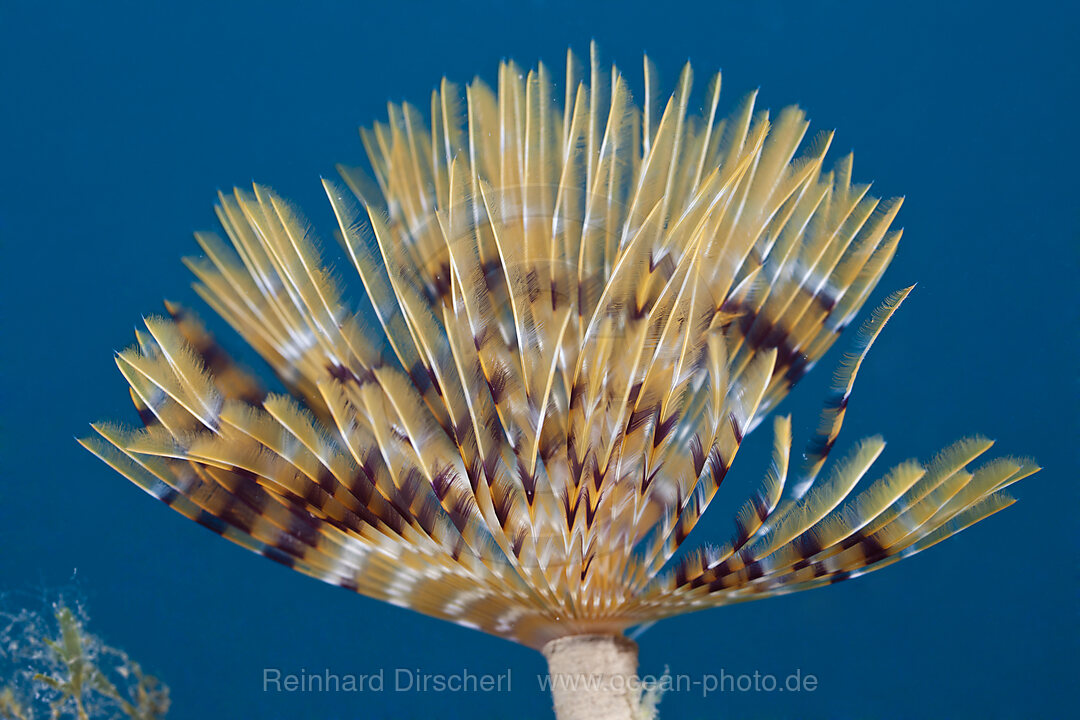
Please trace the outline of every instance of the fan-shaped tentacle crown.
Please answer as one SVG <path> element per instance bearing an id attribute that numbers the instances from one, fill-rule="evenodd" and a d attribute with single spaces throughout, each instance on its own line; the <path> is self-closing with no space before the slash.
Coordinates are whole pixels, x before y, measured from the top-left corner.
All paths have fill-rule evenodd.
<path id="1" fill-rule="evenodd" d="M 861 309 L 893 257 L 901 233 L 890 228 L 901 202 L 878 200 L 851 179 L 851 156 L 823 170 L 830 133 L 804 143 L 808 122 L 797 107 L 772 117 L 748 97 L 728 119 L 718 120 L 720 76 L 707 87 L 702 114 L 690 113 L 690 66 L 665 104 L 655 102 L 655 75 L 647 61 L 644 108 L 635 106 L 624 76 L 599 64 L 594 51 L 587 84 L 571 56 L 561 108 L 545 66 L 525 73 L 509 62 L 500 66 L 496 90 L 477 80 L 463 90 L 445 81 L 432 95 L 429 122 L 412 105 L 390 106 L 389 120 L 362 132 L 374 177 L 343 167 L 344 184 L 324 182 L 347 254 L 366 292 L 366 304 L 348 302 L 298 212 L 265 187 L 221 196 L 216 212 L 227 237 L 198 234 L 204 257 L 189 260 L 200 296 L 270 364 L 289 394 L 267 395 L 253 377 L 235 365 L 187 310 L 170 304 L 171 319 L 150 318 L 135 347 L 116 358 L 146 428 L 131 432 L 103 423 L 86 446 L 155 497 L 233 541 L 318 579 L 535 647 L 565 635 L 618 633 L 629 626 L 688 611 L 807 589 L 867 572 L 917 552 L 1010 503 L 999 490 L 1036 470 L 1029 461 L 997 460 L 971 473 L 965 467 L 991 447 L 982 437 L 958 441 L 925 466 L 909 460 L 855 493 L 884 446 L 880 438 L 865 440 L 826 476 L 819 473 L 835 441 L 861 358 L 908 290 L 891 295 L 866 324 L 842 369 L 803 468 L 790 470 L 790 422 L 776 419 L 774 461 L 761 489 L 737 513 L 735 533 L 727 543 L 686 555 L 670 572 L 662 573 L 728 473 L 741 442 L 825 352 Z"/>

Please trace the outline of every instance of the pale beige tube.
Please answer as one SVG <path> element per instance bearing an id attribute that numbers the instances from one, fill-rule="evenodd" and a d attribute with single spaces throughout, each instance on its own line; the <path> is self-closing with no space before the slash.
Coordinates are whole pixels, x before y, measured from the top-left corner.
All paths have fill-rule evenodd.
<path id="1" fill-rule="evenodd" d="M 597 635 L 566 636 L 545 644 L 542 651 L 548 662 L 552 693 L 557 720 L 635 720 L 639 715 L 640 693 L 637 680 L 638 648 L 634 642 L 620 635 Z"/>

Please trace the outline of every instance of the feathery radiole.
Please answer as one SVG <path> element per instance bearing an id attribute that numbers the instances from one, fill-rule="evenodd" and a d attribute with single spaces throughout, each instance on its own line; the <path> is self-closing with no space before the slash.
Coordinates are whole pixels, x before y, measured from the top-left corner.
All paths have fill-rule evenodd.
<path id="1" fill-rule="evenodd" d="M 197 234 L 204 256 L 189 260 L 199 295 L 267 361 L 290 394 L 268 394 L 224 353 L 189 310 L 167 303 L 170 318 L 151 317 L 117 361 L 145 428 L 133 431 L 102 423 L 83 445 L 149 493 L 225 537 L 301 572 L 379 599 L 540 649 L 548 657 L 558 718 L 630 718 L 638 712 L 636 646 L 622 635 L 627 628 L 686 612 L 809 589 L 864 574 L 915 554 L 1012 503 L 1000 490 L 1039 469 L 1028 460 L 999 459 L 968 469 L 993 443 L 980 437 L 961 439 L 925 465 L 909 460 L 864 483 L 885 442 L 873 436 L 821 473 L 840 430 L 856 373 L 869 347 L 911 288 L 894 293 L 866 321 L 836 376 L 834 390 L 801 468 L 792 465 L 790 418 L 774 419 L 774 459 L 760 490 L 738 510 L 731 539 L 672 560 L 727 474 L 740 444 L 852 322 L 893 257 L 901 232 L 890 228 L 901 201 L 876 199 L 851 179 L 851 156 L 823 170 L 831 133 L 804 143 L 808 124 L 802 111 L 756 112 L 753 94 L 728 119 L 718 120 L 719 74 L 707 88 L 702 115 L 688 114 L 692 73 L 687 65 L 666 105 L 657 104 L 655 72 L 646 59 L 644 108 L 635 107 L 624 76 L 600 65 L 593 48 L 588 83 L 571 54 L 561 110 L 548 69 L 501 64 L 495 91 L 477 79 L 462 91 L 445 80 L 432 94 L 429 124 L 412 105 L 390 105 L 388 121 L 361 132 L 374 179 L 354 168 L 339 168 L 345 184 L 324 180 L 343 244 L 371 305 L 346 301 L 299 212 L 264 186 L 220 196 L 216 214 L 227 235 Z M 587 689 L 556 681 L 585 670 L 613 680 Z"/>

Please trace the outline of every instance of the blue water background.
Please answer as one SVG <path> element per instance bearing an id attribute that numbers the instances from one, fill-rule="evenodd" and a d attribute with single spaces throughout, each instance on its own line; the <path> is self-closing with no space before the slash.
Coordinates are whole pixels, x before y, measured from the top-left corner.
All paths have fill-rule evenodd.
<path id="1" fill-rule="evenodd" d="M 661 706 L 665 718 L 1056 718 L 1070 714 L 1077 671 L 1077 184 L 1077 12 L 1067 3 L 923 2 L 495 3 L 24 3 L 0 3 L 0 290 L 2 294 L 0 538 L 0 589 L 30 599 L 40 587 L 73 587 L 89 606 L 94 629 L 172 685 L 175 720 L 218 718 L 547 718 L 551 704 L 536 686 L 543 659 L 530 650 L 320 584 L 231 545 L 153 501 L 74 444 L 92 419 L 136 420 L 110 353 L 129 344 L 141 315 L 160 311 L 162 296 L 182 300 L 204 311 L 178 258 L 197 252 L 190 231 L 213 228 L 213 192 L 256 179 L 301 204 L 331 248 L 332 215 L 318 183 L 339 162 L 363 162 L 356 126 L 384 118 L 386 100 L 410 100 L 424 108 L 438 78 L 494 80 L 498 60 L 547 61 L 560 73 L 567 45 L 586 55 L 590 38 L 628 74 L 640 96 L 640 53 L 652 55 L 670 89 L 684 60 L 693 60 L 701 87 L 714 68 L 724 69 L 723 108 L 760 86 L 762 107 L 804 106 L 815 130 L 837 128 L 833 158 L 854 147 L 856 176 L 884 195 L 904 195 L 904 241 L 873 302 L 894 288 L 920 283 L 874 349 L 860 376 L 838 452 L 878 431 L 890 441 L 883 462 L 927 457 L 962 434 L 982 432 L 998 440 L 996 452 L 1034 455 L 1047 469 L 1013 489 L 1021 502 L 955 539 L 880 573 L 823 590 L 687 616 L 656 625 L 640 641 L 644 672 L 814 674 L 819 684 L 813 693 L 671 693 Z M 360 674 L 408 667 L 427 672 L 513 672 L 510 693 L 274 694 L 261 691 L 264 667 Z M 813 426 L 838 349 L 785 401 L 800 447 Z M 735 487 L 750 487 L 764 472 L 770 439 L 766 428 L 750 437 L 733 470 Z M 727 488 L 691 541 L 724 540 L 740 494 Z"/>

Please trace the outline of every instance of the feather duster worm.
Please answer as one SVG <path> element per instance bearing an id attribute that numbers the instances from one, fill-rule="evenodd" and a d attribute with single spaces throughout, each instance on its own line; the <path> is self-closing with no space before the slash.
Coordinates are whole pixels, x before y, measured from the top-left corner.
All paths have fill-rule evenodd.
<path id="1" fill-rule="evenodd" d="M 885 442 L 873 436 L 824 474 L 861 361 L 910 288 L 892 294 L 863 324 L 801 467 L 791 466 L 791 421 L 774 419 L 774 459 L 760 490 L 738 510 L 731 539 L 672 560 L 729 471 L 740 444 L 853 321 L 893 257 L 901 232 L 890 228 L 901 201 L 877 199 L 853 180 L 850 155 L 824 171 L 831 133 L 804 143 L 808 122 L 797 107 L 771 117 L 749 97 L 728 119 L 718 119 L 720 76 L 707 87 L 703 115 L 689 114 L 691 71 L 687 65 L 667 103 L 657 103 L 655 72 L 646 60 L 644 108 L 635 106 L 623 75 L 600 65 L 593 49 L 588 82 L 571 55 L 561 109 L 548 70 L 500 65 L 496 90 L 477 80 L 462 90 L 444 80 L 431 97 L 430 122 L 412 105 L 389 106 L 389 120 L 361 133 L 374 176 L 341 167 L 344 184 L 324 180 L 345 247 L 371 306 L 350 303 L 320 255 L 313 232 L 295 209 L 264 186 L 220 196 L 216 214 L 227 235 L 197 234 L 204 256 L 189 260 L 199 295 L 269 363 L 290 394 L 268 394 L 227 356 L 189 311 L 168 303 L 169 318 L 153 317 L 117 361 L 145 427 L 134 432 L 104 423 L 82 444 L 154 497 L 240 545 L 329 583 L 545 651 L 553 672 L 634 673 L 637 651 L 624 629 L 682 613 L 818 587 L 873 571 L 924 550 L 1013 502 L 1000 490 L 1039 469 L 1027 460 L 1000 459 L 969 469 L 993 444 L 981 436 L 960 440 L 925 465 L 910 460 L 867 482 Z M 629 718 L 637 699 L 623 683 L 587 691 L 554 690 L 559 718 Z"/>

